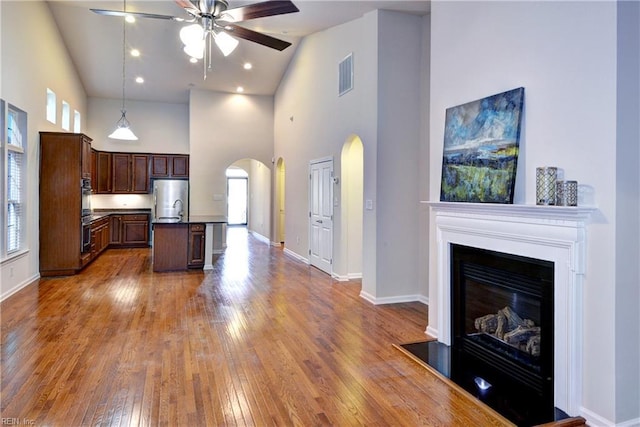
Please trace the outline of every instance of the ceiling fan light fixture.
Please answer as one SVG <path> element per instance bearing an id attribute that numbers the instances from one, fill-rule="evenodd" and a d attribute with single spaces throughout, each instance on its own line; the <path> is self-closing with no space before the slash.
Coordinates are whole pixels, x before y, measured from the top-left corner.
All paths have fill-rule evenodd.
<path id="1" fill-rule="evenodd" d="M 198 24 L 192 24 L 182 28 L 179 34 L 180 38 L 184 45 L 189 46 L 199 43 L 203 42 L 204 38 L 204 30 L 202 26 Z"/>
<path id="2" fill-rule="evenodd" d="M 225 32 L 214 32 L 214 39 L 216 44 L 225 57 L 232 53 L 235 49 L 239 43 L 239 41 L 231 36 Z"/>
<path id="3" fill-rule="evenodd" d="M 205 46 L 204 41 L 202 41 L 197 43 L 189 45 L 185 45 L 183 49 L 185 53 L 191 57 L 192 58 L 198 59 L 202 59 L 204 56 L 204 50 Z"/>

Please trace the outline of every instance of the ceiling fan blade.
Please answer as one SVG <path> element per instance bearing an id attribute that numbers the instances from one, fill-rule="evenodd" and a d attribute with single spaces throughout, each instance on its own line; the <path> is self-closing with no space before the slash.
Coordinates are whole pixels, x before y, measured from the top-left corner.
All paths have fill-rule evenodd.
<path id="1" fill-rule="evenodd" d="M 269 36 L 265 34 L 232 24 L 225 25 L 225 30 L 232 36 L 244 39 L 281 51 L 285 49 L 291 45 L 291 43 Z"/>
<path id="2" fill-rule="evenodd" d="M 132 16 L 139 18 L 150 18 L 157 19 L 172 20 L 181 22 L 185 21 L 185 19 L 177 17 L 166 15 L 154 14 L 138 12 L 129 12 L 119 11 L 100 9 L 89 9 L 93 12 L 101 15 L 110 16 L 115 16 L 119 17 Z"/>
<path id="3" fill-rule="evenodd" d="M 259 18 L 284 14 L 299 12 L 299 10 L 290 0 L 272 0 L 227 10 L 222 13 L 218 19 L 225 22 L 239 22 Z"/>
<path id="4" fill-rule="evenodd" d="M 177 5 L 184 9 L 190 14 L 196 17 L 200 15 L 200 11 L 191 1 L 187 0 L 174 0 Z"/>

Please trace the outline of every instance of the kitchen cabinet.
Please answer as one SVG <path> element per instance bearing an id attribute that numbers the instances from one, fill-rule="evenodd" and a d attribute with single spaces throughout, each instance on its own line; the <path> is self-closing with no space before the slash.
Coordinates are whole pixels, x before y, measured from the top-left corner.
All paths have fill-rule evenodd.
<path id="1" fill-rule="evenodd" d="M 155 223 L 154 228 L 153 261 L 153 271 L 158 272 L 180 270 L 187 270 L 188 264 L 189 223 Z"/>
<path id="2" fill-rule="evenodd" d="M 91 139 L 85 135 L 79 134 L 79 137 L 81 141 L 81 174 L 82 178 L 91 179 Z"/>
<path id="3" fill-rule="evenodd" d="M 145 247 L 149 246 L 149 214 L 112 214 L 110 220 L 110 237 L 109 239 L 111 247 Z"/>
<path id="4" fill-rule="evenodd" d="M 108 247 L 110 243 L 110 218 L 107 216 L 91 222 L 91 259 L 95 259 L 98 255 Z"/>
<path id="5" fill-rule="evenodd" d="M 111 153 L 92 150 L 92 187 L 94 194 L 110 194 L 112 191 L 112 158 Z"/>
<path id="6" fill-rule="evenodd" d="M 152 154 L 150 161 L 150 178 L 189 178 L 189 155 L 167 154 Z"/>
<path id="7" fill-rule="evenodd" d="M 40 132 L 40 168 L 39 209 L 40 275 L 44 277 L 49 276 L 76 274 L 86 263 L 86 254 L 82 255 L 82 197 L 81 178 L 91 178 L 91 138 L 83 134 L 58 132 Z"/>
<path id="8" fill-rule="evenodd" d="M 203 268 L 205 261 L 205 224 L 190 224 L 188 244 L 188 268 Z"/>
<path id="9" fill-rule="evenodd" d="M 111 153 L 112 163 L 112 193 L 149 193 L 149 171 L 148 173 L 149 158 L 149 154 L 115 153 Z"/>

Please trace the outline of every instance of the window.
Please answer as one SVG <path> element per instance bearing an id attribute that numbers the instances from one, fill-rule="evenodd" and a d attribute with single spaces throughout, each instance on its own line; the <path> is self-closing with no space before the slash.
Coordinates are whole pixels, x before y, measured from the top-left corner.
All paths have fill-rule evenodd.
<path id="1" fill-rule="evenodd" d="M 6 152 L 4 173 L 6 173 L 6 192 L 5 203 L 6 221 L 4 225 L 5 234 L 4 245 L 2 255 L 9 255 L 26 247 L 25 237 L 26 233 L 24 216 L 26 212 L 25 201 L 26 143 L 26 113 L 19 109 L 9 105 L 7 113 L 6 140 L 5 148 Z"/>
<path id="2" fill-rule="evenodd" d="M 74 110 L 74 132 L 77 133 L 81 133 L 81 114 L 76 110 Z"/>
<path id="3" fill-rule="evenodd" d="M 54 124 L 56 123 L 56 94 L 51 90 L 47 88 L 46 109 L 46 117 L 48 121 Z"/>
<path id="4" fill-rule="evenodd" d="M 63 130 L 69 131 L 70 129 L 70 106 L 67 102 L 63 100 L 62 103 L 62 121 L 61 126 Z"/>

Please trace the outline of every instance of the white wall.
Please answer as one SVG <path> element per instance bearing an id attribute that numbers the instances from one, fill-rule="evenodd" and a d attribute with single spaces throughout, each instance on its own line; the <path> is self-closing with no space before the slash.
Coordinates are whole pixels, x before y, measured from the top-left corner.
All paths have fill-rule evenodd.
<path id="1" fill-rule="evenodd" d="M 131 128 L 139 139 L 135 141 L 122 141 L 108 138 L 115 128 L 117 122 L 121 116 L 122 100 L 90 97 L 88 101 L 88 110 L 87 129 L 85 133 L 93 139 L 92 147 L 99 150 L 108 151 L 162 153 L 189 154 L 189 106 L 185 104 L 137 101 L 125 100 L 126 116 L 131 124 Z"/>
<path id="2" fill-rule="evenodd" d="M 0 28 L 1 58 L 0 97 L 28 113 L 27 147 L 27 164 L 28 168 L 26 193 L 27 213 L 26 222 L 29 253 L 0 263 L 0 298 L 4 299 L 14 291 L 28 284 L 39 276 L 39 131 L 63 131 L 60 124 L 62 99 L 69 103 L 73 115 L 73 110 L 79 111 L 84 122 L 87 116 L 86 94 L 46 3 L 31 1 L 0 1 L 1 20 Z M 57 96 L 57 125 L 46 121 L 46 88 L 53 90 Z"/>
<path id="3" fill-rule="evenodd" d="M 598 208 L 596 217 L 588 229 L 588 258 L 584 286 L 584 340 L 583 415 L 594 425 L 610 425 L 638 415 L 639 406 L 619 408 L 617 403 L 625 401 L 620 392 L 630 392 L 633 381 L 621 378 L 617 368 L 616 352 L 629 350 L 616 336 L 616 297 L 620 284 L 616 279 L 616 251 L 629 249 L 616 244 L 616 203 L 619 196 L 616 179 L 616 149 L 622 147 L 616 136 L 617 33 L 616 2 L 457 2 L 435 1 L 432 5 L 431 61 L 430 200 L 439 200 L 444 118 L 446 108 L 521 86 L 525 86 L 525 109 L 515 199 L 516 203 L 535 204 L 535 170 L 536 166 L 553 165 L 563 168 L 567 179 L 574 179 L 593 192 L 591 198 Z M 430 301 L 436 300 L 434 257 L 432 257 L 430 280 Z M 437 307 L 432 304 L 429 311 L 430 323 L 437 318 Z M 637 337 L 638 324 L 627 328 Z M 637 319 L 635 312 L 618 315 Z M 431 236 L 431 253 L 435 255 L 435 241 Z M 633 286 L 637 287 L 637 272 Z M 637 188 L 632 197 L 638 198 Z"/>
<path id="4" fill-rule="evenodd" d="M 190 207 L 192 215 L 226 215 L 226 168 L 238 160 L 248 158 L 254 159 L 265 165 L 270 165 L 273 157 L 273 97 L 230 94 L 197 90 L 192 90 L 190 96 Z M 269 227 L 269 218 L 264 226 Z"/>
<path id="5" fill-rule="evenodd" d="M 265 240 L 269 240 L 271 221 L 271 203 L 272 197 L 271 184 L 272 178 L 270 169 L 261 162 L 253 159 L 243 159 L 234 163 L 234 165 L 243 169 L 248 175 L 248 185 L 247 228 L 263 237 Z"/>
<path id="6" fill-rule="evenodd" d="M 390 302 L 395 298 L 415 298 L 418 288 L 418 181 L 418 157 L 421 124 L 420 88 L 423 19 L 417 16 L 387 11 L 375 11 L 353 21 L 306 37 L 299 46 L 276 94 L 275 126 L 275 153 L 286 161 L 286 247 L 306 259 L 308 249 L 308 171 L 310 160 L 333 156 L 335 176 L 341 175 L 340 156 L 343 144 L 355 135 L 361 139 L 364 147 L 364 175 L 363 198 L 373 202 L 373 210 L 364 210 L 363 231 L 363 296 L 377 302 Z M 349 53 L 354 54 L 354 89 L 341 97 L 337 94 L 337 64 Z M 349 267 L 339 264 L 346 260 L 344 245 L 334 245 L 334 271 L 345 272 Z M 341 201 L 341 185 L 334 186 L 334 196 Z M 334 235 L 341 236 L 340 222 L 334 221 Z M 334 218 L 340 218 L 342 206 L 334 206 Z"/>
<path id="7" fill-rule="evenodd" d="M 618 2 L 618 46 L 617 50 L 618 68 L 618 83 L 617 87 L 618 103 L 616 173 L 616 316 L 616 411 L 616 420 L 636 419 L 640 425 L 640 311 L 638 307 L 640 303 L 640 195 L 640 153 L 640 2 Z"/>

